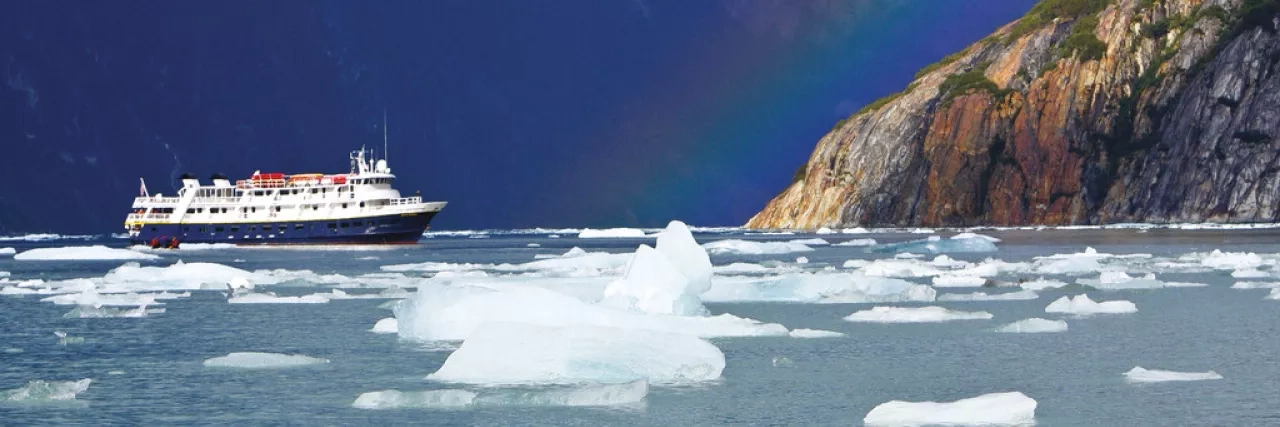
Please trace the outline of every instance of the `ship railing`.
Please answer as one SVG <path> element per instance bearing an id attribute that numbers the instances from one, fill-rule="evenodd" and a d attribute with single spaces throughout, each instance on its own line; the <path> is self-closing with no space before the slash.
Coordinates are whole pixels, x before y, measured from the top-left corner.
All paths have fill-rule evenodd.
<path id="1" fill-rule="evenodd" d="M 135 203 L 147 203 L 170 204 L 176 204 L 182 199 L 178 197 L 139 197 L 135 199 Z"/>
<path id="2" fill-rule="evenodd" d="M 414 197 L 398 198 L 393 199 L 389 199 L 389 205 L 394 206 L 411 205 L 422 204 L 422 199 L 419 195 Z"/>
<path id="3" fill-rule="evenodd" d="M 153 220 L 168 220 L 171 214 L 160 213 L 156 213 L 142 214 L 135 213 L 133 214 L 129 214 L 126 221 L 135 222 Z"/>

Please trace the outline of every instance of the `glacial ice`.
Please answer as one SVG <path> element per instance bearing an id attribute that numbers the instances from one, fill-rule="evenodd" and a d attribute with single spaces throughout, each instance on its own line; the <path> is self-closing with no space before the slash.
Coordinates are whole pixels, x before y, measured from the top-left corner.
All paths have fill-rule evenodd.
<path id="1" fill-rule="evenodd" d="M 0 248 L 0 255 L 8 256 L 15 255 L 16 253 L 16 249 L 11 247 L 2 247 L 4 248 Z"/>
<path id="2" fill-rule="evenodd" d="M 1031 300 L 1036 299 L 1040 296 L 1033 291 L 1024 290 L 1019 291 L 991 294 L 979 292 L 964 294 L 942 294 L 937 297 L 937 301 L 999 301 L 1022 300 Z"/>
<path id="3" fill-rule="evenodd" d="M 1130 301 L 1122 300 L 1096 302 L 1092 300 L 1085 294 L 1081 294 L 1074 297 L 1064 296 L 1054 301 L 1047 306 L 1045 310 L 1048 313 L 1060 313 L 1081 315 L 1100 314 L 1115 314 L 1134 313 L 1138 311 L 1136 305 Z"/>
<path id="4" fill-rule="evenodd" d="M 273 293 L 248 293 L 238 295 L 228 298 L 227 302 L 230 304 L 320 304 L 327 303 L 331 300 L 321 294 L 315 294 L 299 296 L 278 296 Z"/>
<path id="5" fill-rule="evenodd" d="M 714 273 L 725 275 L 750 274 L 759 274 L 769 272 L 773 269 L 759 264 L 735 262 L 727 265 L 715 266 L 713 268 Z"/>
<path id="6" fill-rule="evenodd" d="M 1243 268 L 1234 270 L 1231 274 L 1231 277 L 1236 278 L 1268 278 L 1272 276 L 1268 273 L 1255 268 Z"/>
<path id="7" fill-rule="evenodd" d="M 383 318 L 376 323 L 371 330 L 372 332 L 382 334 L 391 334 L 398 333 L 398 324 L 396 318 Z"/>
<path id="8" fill-rule="evenodd" d="M 998 250 L 994 242 L 1000 241 L 991 237 L 967 233 L 963 233 L 949 238 L 943 238 L 939 236 L 931 236 L 925 239 L 913 240 L 905 242 L 878 245 L 869 248 L 870 251 L 884 253 L 897 253 L 901 252 L 923 254 L 956 253 L 989 252 L 994 252 Z"/>
<path id="9" fill-rule="evenodd" d="M 1199 253 L 1187 254 L 1179 259 L 1186 261 L 1198 261 L 1201 265 L 1215 269 L 1226 270 L 1232 270 L 1253 269 L 1265 265 L 1266 263 L 1261 256 L 1255 253 L 1229 252 L 1223 252 L 1220 250 L 1216 249 L 1208 254 Z"/>
<path id="10" fill-rule="evenodd" d="M 701 246 L 712 254 L 745 255 L 773 255 L 802 252 L 809 252 L 815 249 L 803 244 L 788 242 L 765 242 L 731 239 L 707 243 Z"/>
<path id="11" fill-rule="evenodd" d="M 892 401 L 878 405 L 867 414 L 863 421 L 868 425 L 914 426 L 929 425 L 1013 425 L 1034 424 L 1037 401 L 1019 392 L 985 394 L 980 396 L 958 400 L 953 402 L 922 402 Z"/>
<path id="12" fill-rule="evenodd" d="M 1085 252 L 1068 254 L 1058 254 L 1042 257 L 1036 257 L 1032 265 L 1032 271 L 1042 274 L 1081 275 L 1100 272 L 1104 270 L 1103 261 L 1114 262 L 1130 262 L 1134 260 L 1148 259 L 1152 258 L 1152 254 L 1129 254 L 1119 255 L 1097 252 L 1093 247 L 1086 247 Z"/>
<path id="13" fill-rule="evenodd" d="M 1102 271 L 1098 279 L 1078 279 L 1076 283 L 1104 290 L 1145 289 L 1156 289 L 1166 287 L 1166 283 L 1156 279 L 1154 273 L 1149 273 L 1142 277 L 1132 277 L 1122 271 Z"/>
<path id="14" fill-rule="evenodd" d="M 810 238 L 808 239 L 797 239 L 791 240 L 787 243 L 799 244 L 801 245 L 812 246 L 825 246 L 830 244 L 827 240 L 820 238 Z"/>
<path id="15" fill-rule="evenodd" d="M 238 278 L 254 284 L 275 284 L 277 280 L 268 275 L 248 271 L 220 264 L 199 262 L 187 263 L 180 261 L 175 264 L 163 267 L 141 266 L 136 263 L 127 263 L 108 272 L 102 279 L 104 289 L 135 290 L 182 290 L 225 289 L 227 284 Z"/>
<path id="16" fill-rule="evenodd" d="M 34 380 L 30 381 L 22 388 L 0 391 L 0 400 L 12 402 L 38 403 L 42 402 L 74 400 L 77 395 L 86 391 L 93 380 L 87 378 L 76 381 L 54 381 Z"/>
<path id="17" fill-rule="evenodd" d="M 1269 282 L 1247 281 L 1238 281 L 1232 285 L 1231 288 L 1236 289 L 1261 289 L 1280 288 L 1280 282 Z"/>
<path id="18" fill-rule="evenodd" d="M 608 229 L 585 229 L 578 233 L 578 238 L 582 239 L 595 238 L 645 238 L 646 234 L 643 230 L 632 228 L 612 228 Z"/>
<path id="19" fill-rule="evenodd" d="M 477 391 L 450 389 L 402 392 L 397 390 L 388 390 L 363 393 L 351 404 L 356 409 L 402 409 L 406 408 L 447 410 L 480 407 L 521 406 L 608 406 L 641 402 L 648 393 L 648 381 L 641 379 L 629 382 L 614 384 L 586 384 L 562 387 L 530 389 L 526 388 L 484 388 Z"/>
<path id="20" fill-rule="evenodd" d="M 478 394 L 471 391 L 455 389 L 412 391 L 404 392 L 396 390 L 387 390 L 363 393 L 353 402 L 352 407 L 359 409 L 402 409 L 406 408 L 423 409 L 460 409 L 470 407 Z"/>
<path id="21" fill-rule="evenodd" d="M 713 271 L 709 256 L 696 242 L 687 227 L 679 221 L 673 221 L 657 238 L 656 249 L 641 245 L 633 255 L 622 278 L 611 283 L 605 288 L 602 303 L 609 306 L 655 314 L 706 315 L 707 311 L 698 296 L 710 288 Z"/>
<path id="22" fill-rule="evenodd" d="M 1068 330 L 1068 323 L 1062 320 L 1052 320 L 1040 318 L 1028 318 L 998 327 L 994 332 L 1007 333 L 1045 333 L 1064 332 Z"/>
<path id="23" fill-rule="evenodd" d="M 538 287 L 526 286 L 514 286 L 497 289 L 471 286 L 456 286 L 428 283 L 419 287 L 418 293 L 393 309 L 398 320 L 399 336 L 404 339 L 427 341 L 466 340 L 480 325 L 491 322 L 512 322 L 561 327 L 575 325 L 589 325 L 636 330 L 649 330 L 708 337 L 785 335 L 788 329 L 779 324 L 767 324 L 726 314 L 715 316 L 684 316 L 652 314 L 620 309 L 589 303 L 566 294 Z"/>
<path id="24" fill-rule="evenodd" d="M 1272 288 L 1268 295 L 1264 297 L 1265 299 L 1276 300 L 1280 300 L 1280 288 Z"/>
<path id="25" fill-rule="evenodd" d="M 27 261 L 52 261 L 75 260 L 85 261 L 100 260 L 156 260 L 162 258 L 158 256 L 125 249 L 111 248 L 101 245 L 89 246 L 42 248 L 31 249 L 14 255 L 14 260 Z"/>
<path id="26" fill-rule="evenodd" d="M 713 284 L 712 289 L 700 295 L 703 301 L 724 302 L 766 301 L 822 303 L 879 303 L 902 302 L 933 302 L 937 293 L 933 288 L 898 279 L 866 276 L 856 273 L 825 273 L 795 273 L 757 277 L 719 277 Z"/>
<path id="27" fill-rule="evenodd" d="M 224 356 L 211 358 L 204 361 L 203 365 L 207 367 L 253 369 L 265 369 L 288 368 L 329 363 L 328 359 L 317 358 L 301 355 L 291 355 L 274 353 L 252 352 L 234 352 Z"/>
<path id="28" fill-rule="evenodd" d="M 164 313 L 165 308 L 147 308 L 147 306 L 142 306 L 132 309 L 122 309 L 107 307 L 97 307 L 89 305 L 82 305 L 75 308 L 64 314 L 62 318 L 139 318 L 148 316 L 150 314 L 157 314 Z"/>
<path id="29" fill-rule="evenodd" d="M 42 302 L 51 302 L 57 305 L 78 305 L 98 307 L 107 306 L 139 306 L 158 305 L 156 294 L 139 294 L 135 293 L 115 294 L 100 294 L 92 289 L 87 289 L 81 292 L 56 295 L 41 299 Z M 166 294 L 170 297 L 177 297 L 181 294 Z"/>
<path id="30" fill-rule="evenodd" d="M 1018 283 L 1018 286 L 1025 290 L 1032 291 L 1040 291 L 1059 288 L 1067 286 L 1067 283 L 1061 281 L 1050 279 L 1045 279 L 1043 277 L 1036 279 Z"/>
<path id="31" fill-rule="evenodd" d="M 943 274 L 932 278 L 931 281 L 934 287 L 942 288 L 961 287 L 982 287 L 987 283 L 987 279 L 983 277 L 977 276 L 953 274 Z"/>
<path id="32" fill-rule="evenodd" d="M 853 239 L 846 241 L 834 244 L 831 246 L 850 247 L 859 247 L 874 246 L 879 243 L 874 239 L 868 238 L 861 238 L 859 239 Z"/>
<path id="33" fill-rule="evenodd" d="M 1160 370 L 1150 370 L 1137 366 L 1124 374 L 1127 381 L 1134 383 L 1148 383 L 1178 381 L 1191 381 L 1212 380 L 1223 379 L 1221 375 L 1213 371 L 1201 372 L 1183 372 Z"/>
<path id="34" fill-rule="evenodd" d="M 942 322 L 956 320 L 973 320 L 990 319 L 994 316 L 990 312 L 980 311 L 971 312 L 952 310 L 937 306 L 911 307 L 876 306 L 870 309 L 858 311 L 844 318 L 844 320 L 854 322 L 885 323 L 921 323 Z"/>
<path id="35" fill-rule="evenodd" d="M 98 237 L 93 235 L 65 235 L 45 233 L 35 233 L 16 236 L 0 236 L 0 241 L 14 241 L 37 242 L 44 242 L 56 240 L 89 240 Z"/>
<path id="36" fill-rule="evenodd" d="M 555 327 L 516 323 L 495 322 L 481 325 L 446 360 L 439 370 L 426 378 L 437 381 L 480 384 L 562 384 L 629 381 L 644 379 L 657 384 L 675 384 L 706 381 L 719 378 L 725 366 L 724 354 L 715 346 L 703 339 L 690 335 L 583 325 Z"/>
<path id="37" fill-rule="evenodd" d="M 793 330 L 789 334 L 789 336 L 795 338 L 832 338 L 845 336 L 845 334 L 839 332 L 813 329 L 798 328 Z"/>

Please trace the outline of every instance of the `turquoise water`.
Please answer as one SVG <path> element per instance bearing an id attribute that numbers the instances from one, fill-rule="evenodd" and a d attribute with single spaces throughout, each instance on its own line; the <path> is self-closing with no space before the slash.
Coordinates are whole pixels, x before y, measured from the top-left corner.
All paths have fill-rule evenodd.
<path id="1" fill-rule="evenodd" d="M 378 319 L 392 317 L 381 299 L 334 300 L 324 304 L 228 304 L 220 291 L 195 291 L 190 297 L 166 301 L 165 312 L 141 318 L 63 319 L 72 307 L 40 302 L 38 296 L 0 296 L 0 390 L 16 390 L 32 380 L 71 381 L 92 377 L 91 386 L 72 401 L 0 402 L 1 424 L 162 424 L 287 424 L 578 425 L 859 424 L 870 409 L 888 400 L 947 401 L 995 392 L 1020 391 L 1037 400 L 1036 423 L 1045 425 L 1280 425 L 1280 362 L 1280 301 L 1263 299 L 1267 290 L 1229 288 L 1236 280 L 1228 271 L 1156 272 L 1161 280 L 1206 283 L 1207 287 L 1088 292 L 1096 300 L 1126 299 L 1138 305 L 1139 313 L 1082 317 L 1047 315 L 1043 308 L 1059 296 L 1080 294 L 1080 287 L 1043 291 L 1037 300 L 883 304 L 709 303 L 709 310 L 800 328 L 824 329 L 847 334 L 838 338 L 751 337 L 709 339 L 726 354 L 726 368 L 718 381 L 684 386 L 653 386 L 643 402 L 609 407 L 503 406 L 456 410 L 410 409 L 370 410 L 351 407 L 361 393 L 388 389 L 420 390 L 458 387 L 424 379 L 444 362 L 455 345 L 412 342 L 368 331 Z M 144 266 L 201 261 L 247 269 L 289 269 L 354 276 L 380 272 L 383 265 L 429 261 L 490 264 L 530 262 L 535 254 L 559 254 L 576 245 L 590 251 L 629 252 L 646 239 L 577 239 L 567 235 L 488 233 L 484 239 L 474 235 L 434 236 L 413 247 L 368 251 L 334 250 L 214 249 L 165 254 Z M 990 257 L 1013 262 L 1051 254 L 1081 252 L 1087 245 L 1108 253 L 1146 253 L 1161 258 L 1214 250 L 1276 254 L 1277 230 L 1119 230 L 984 232 L 1003 239 L 994 253 L 953 253 L 952 258 L 975 261 Z M 922 324 L 869 324 L 842 321 L 845 315 L 877 305 L 932 306 L 992 312 L 994 319 Z M 19 261 L 0 257 L 0 271 L 11 271 L 10 280 L 100 277 L 124 261 Z M 855 247 L 816 246 L 813 252 L 770 255 L 713 255 L 713 263 L 810 260 L 794 267 L 815 271 L 850 260 L 893 257 Z M 299 354 L 328 359 L 330 363 L 291 369 L 247 370 L 205 368 L 203 360 L 241 351 Z M 923 238 L 923 234 L 816 235 L 755 235 L 733 230 L 697 234 L 700 242 L 729 238 L 762 241 L 822 237 L 831 242 L 870 237 L 886 243 Z M 1135 366 L 1180 371 L 1217 371 L 1223 380 L 1130 385 L 1122 374 Z M 1071 329 L 1060 334 L 993 334 L 993 327 L 1028 317 L 1065 318 Z M 328 291 L 322 285 L 292 282 L 267 288 L 285 296 Z M 78 245 L 81 241 L 0 242 L 18 249 Z M 84 341 L 60 343 L 57 330 Z M 971 292 L 979 289 L 939 289 L 943 292 Z M 98 243 L 120 246 L 114 239 L 99 239 Z"/>

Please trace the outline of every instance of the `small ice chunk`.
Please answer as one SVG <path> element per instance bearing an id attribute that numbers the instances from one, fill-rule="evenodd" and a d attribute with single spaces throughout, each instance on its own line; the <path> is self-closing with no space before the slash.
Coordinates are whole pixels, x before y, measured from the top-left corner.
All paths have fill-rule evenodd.
<path id="1" fill-rule="evenodd" d="M 1194 254 L 1182 258 L 1185 259 L 1200 257 L 1200 264 L 1212 268 L 1224 270 L 1231 270 L 1252 269 L 1264 265 L 1264 261 L 1260 255 L 1254 253 L 1226 252 L 1217 249 L 1206 255 Z"/>
<path id="2" fill-rule="evenodd" d="M 1264 296 L 1265 299 L 1276 300 L 1280 300 L 1280 288 L 1272 288 L 1271 290 L 1265 298 Z"/>
<path id="3" fill-rule="evenodd" d="M 301 355 L 290 355 L 274 353 L 252 352 L 234 352 L 227 355 L 208 359 L 203 362 L 205 367 L 256 369 L 264 369 L 287 368 L 329 363 L 328 359 L 317 358 Z"/>
<path id="4" fill-rule="evenodd" d="M 470 407 L 478 394 L 472 391 L 453 389 L 439 390 L 413 391 L 405 392 L 394 390 L 387 390 L 363 393 L 353 402 L 352 407 L 360 409 L 398 409 L 409 408 L 432 409 L 458 409 Z"/>
<path id="5" fill-rule="evenodd" d="M 87 246 L 42 248 L 31 249 L 14 255 L 14 260 L 27 261 L 100 260 L 156 260 L 162 257 L 152 254 L 144 253 L 127 249 L 111 248 L 101 245 Z"/>
<path id="6" fill-rule="evenodd" d="M 811 238 L 809 239 L 794 239 L 789 241 L 789 243 L 799 244 L 809 246 L 820 246 L 831 245 L 827 240 L 820 238 Z"/>
<path id="7" fill-rule="evenodd" d="M 724 354 L 715 346 L 705 340 L 689 335 L 592 326 L 551 327 L 528 324 L 499 322 L 482 324 L 446 360 L 437 372 L 429 375 L 428 379 L 449 382 L 488 384 L 617 382 L 643 379 L 662 384 L 698 382 L 719 378 L 725 365 Z"/>
<path id="8" fill-rule="evenodd" d="M 1280 288 L 1280 282 L 1268 282 L 1246 281 L 1238 281 L 1230 287 L 1234 289 L 1257 289 Z"/>
<path id="9" fill-rule="evenodd" d="M 768 272 L 772 269 L 759 264 L 735 262 L 728 265 L 717 266 L 713 268 L 716 274 L 728 275 L 762 273 Z"/>
<path id="10" fill-rule="evenodd" d="M 994 332 L 1007 333 L 1045 333 L 1064 332 L 1068 330 L 1068 323 L 1062 320 L 1052 320 L 1040 318 L 1028 318 L 998 327 Z"/>
<path id="11" fill-rule="evenodd" d="M 789 335 L 793 338 L 832 338 L 845 336 L 845 334 L 839 332 L 824 330 L 798 328 L 790 331 Z"/>
<path id="12" fill-rule="evenodd" d="M 9 256 L 17 254 L 15 248 L 9 247 L 3 247 L 5 248 L 0 248 L 0 255 L 5 256 Z"/>
<path id="13" fill-rule="evenodd" d="M 1025 290 L 1034 291 L 1040 291 L 1059 288 L 1067 286 L 1067 283 L 1061 281 L 1050 279 L 1045 279 L 1042 277 L 1037 279 L 1018 283 L 1018 286 Z"/>
<path id="14" fill-rule="evenodd" d="M 1031 300 L 1036 299 L 1040 296 L 1033 291 L 1025 290 L 1019 290 L 1021 291 L 990 294 L 979 292 L 964 294 L 942 294 L 937 297 L 937 301 L 999 301 L 1022 300 Z"/>
<path id="15" fill-rule="evenodd" d="M 406 408 L 451 410 L 478 407 L 528 406 L 566 406 L 575 407 L 620 405 L 643 401 L 648 392 L 648 382 L 643 379 L 619 384 L 589 384 L 546 389 L 508 388 L 486 388 L 479 391 L 452 389 L 403 392 L 392 390 L 362 393 L 351 406 L 361 409 L 401 409 Z"/>
<path id="16" fill-rule="evenodd" d="M 932 278 L 932 282 L 933 286 L 941 288 L 952 287 L 982 287 L 987 283 L 987 279 L 983 277 L 975 276 L 951 274 L 944 274 Z"/>
<path id="17" fill-rule="evenodd" d="M 42 402 L 74 400 L 77 395 L 87 390 L 92 380 L 87 378 L 76 381 L 54 381 L 34 380 L 30 381 L 23 387 L 16 389 L 0 391 L 0 400 L 11 402 L 17 402 L 38 403 Z"/>
<path id="18" fill-rule="evenodd" d="M 805 264 L 809 263 L 809 259 L 806 257 L 800 256 L 802 257 L 797 257 L 795 261 L 798 264 Z"/>
<path id="19" fill-rule="evenodd" d="M 283 297 L 268 293 L 248 293 L 231 297 L 226 301 L 230 304 L 317 304 L 328 303 L 331 299 L 319 294 L 315 294 L 299 296 L 287 296 Z"/>
<path id="20" fill-rule="evenodd" d="M 1106 290 L 1141 289 L 1156 289 L 1166 287 L 1165 283 L 1157 280 L 1153 273 L 1149 273 L 1142 277 L 1136 277 L 1130 276 L 1123 271 L 1102 271 L 1098 279 L 1078 279 L 1077 283 L 1084 285 Z"/>
<path id="21" fill-rule="evenodd" d="M 64 318 L 138 318 L 145 317 L 150 314 L 155 314 L 164 313 L 165 308 L 156 308 L 148 309 L 147 306 L 142 306 L 132 309 L 122 309 L 106 307 L 97 307 L 90 305 L 78 306 L 62 316 Z"/>
<path id="22" fill-rule="evenodd" d="M 646 234 L 643 230 L 632 228 L 612 228 L 608 229 L 584 229 L 578 234 L 578 238 L 582 239 L 595 238 L 645 238 Z"/>
<path id="23" fill-rule="evenodd" d="M 911 307 L 878 306 L 867 310 L 862 310 L 845 317 L 844 320 L 854 322 L 887 323 L 922 323 L 941 322 L 957 320 L 973 320 L 990 319 L 994 316 L 990 312 L 980 311 L 970 312 L 966 311 L 952 310 L 937 306 Z"/>
<path id="24" fill-rule="evenodd" d="M 1150 370 L 1137 366 L 1124 374 L 1126 380 L 1132 383 L 1148 383 L 1178 381 L 1191 381 L 1212 380 L 1223 379 L 1221 375 L 1213 371 L 1201 372 L 1183 372 L 1160 370 Z"/>
<path id="25" fill-rule="evenodd" d="M 837 232 L 832 229 L 828 227 L 820 227 L 813 233 L 821 235 L 835 234 Z"/>
<path id="26" fill-rule="evenodd" d="M 730 302 L 765 301 L 827 303 L 878 303 L 915 301 L 920 302 L 933 302 L 937 293 L 933 288 L 898 279 L 866 276 L 857 273 L 798 273 L 749 278 L 745 277 L 722 277 L 717 280 L 711 290 L 701 295 L 702 301 Z"/>
<path id="27" fill-rule="evenodd" d="M 879 244 L 875 239 L 867 238 L 861 238 L 859 239 L 853 239 L 846 241 L 834 244 L 831 246 L 850 247 L 860 247 L 873 246 Z"/>
<path id="28" fill-rule="evenodd" d="M 1047 306 L 1045 310 L 1048 313 L 1061 313 L 1082 315 L 1099 314 L 1114 314 L 1135 313 L 1138 311 L 1136 305 L 1129 301 L 1121 300 L 1098 302 L 1092 300 L 1085 294 L 1081 294 L 1074 297 L 1064 296 L 1054 301 Z"/>
<path id="29" fill-rule="evenodd" d="M 921 254 L 956 253 L 987 252 L 994 252 L 998 250 L 997 245 L 987 238 L 960 235 L 955 238 L 943 239 L 939 236 L 930 236 L 929 238 L 897 243 L 878 245 L 871 248 L 873 252 L 890 253 L 896 253 L 903 252 Z"/>
<path id="30" fill-rule="evenodd" d="M 1255 268 L 1243 268 L 1234 270 L 1230 275 L 1234 278 L 1266 278 L 1271 277 L 1269 273 L 1259 270 Z"/>
<path id="31" fill-rule="evenodd" d="M 537 243 L 529 243 L 525 245 L 527 246 L 525 247 L 536 248 L 541 247 L 541 245 Z"/>
<path id="32" fill-rule="evenodd" d="M 763 242 L 733 239 L 728 239 L 707 243 L 702 245 L 710 254 L 745 255 L 772 255 L 812 251 L 815 249 L 803 244 L 788 242 Z"/>
<path id="33" fill-rule="evenodd" d="M 951 402 L 922 402 L 892 401 L 878 405 L 865 416 L 864 421 L 867 425 L 917 426 L 922 425 L 1014 425 L 1033 424 L 1037 402 L 1019 391 L 1018 392 L 993 393 Z"/>
<path id="34" fill-rule="evenodd" d="M 393 317 L 394 318 L 385 318 L 381 319 L 375 324 L 371 330 L 372 332 L 382 334 L 391 334 L 398 333 L 398 326 L 397 319 Z"/>
<path id="35" fill-rule="evenodd" d="M 955 235 L 950 238 L 954 240 L 971 239 L 985 240 L 992 243 L 996 243 L 1001 242 L 1001 239 L 990 236 L 968 232 L 963 232 Z"/>

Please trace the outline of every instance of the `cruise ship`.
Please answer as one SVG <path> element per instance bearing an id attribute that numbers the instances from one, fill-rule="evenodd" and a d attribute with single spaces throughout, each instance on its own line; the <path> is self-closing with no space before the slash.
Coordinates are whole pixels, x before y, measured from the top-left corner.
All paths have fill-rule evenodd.
<path id="1" fill-rule="evenodd" d="M 343 174 L 292 174 L 255 172 L 251 177 L 233 183 L 224 175 L 214 175 L 208 185 L 203 185 L 196 177 L 189 174 L 182 177 L 182 186 L 175 195 L 148 194 L 144 180 L 125 223 L 132 244 L 174 248 L 183 243 L 228 243 L 240 245 L 365 244 L 412 244 L 418 241 L 434 216 L 445 207 L 446 201 L 424 202 L 420 196 L 404 197 L 393 186 L 395 178 L 385 158 L 374 160 L 373 153 L 362 149 L 350 153 L 350 172 Z"/>

